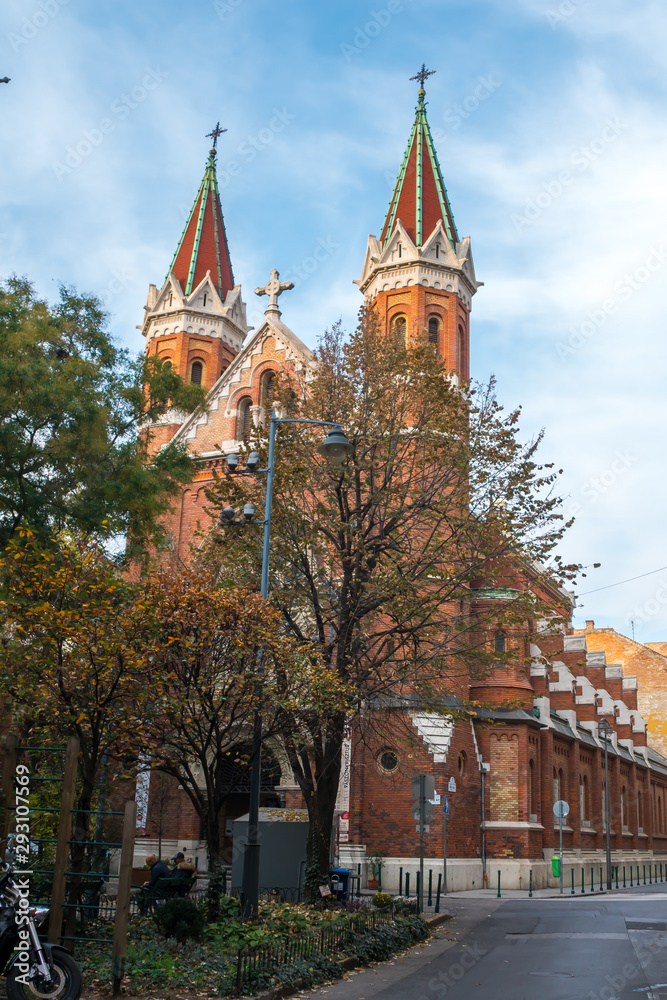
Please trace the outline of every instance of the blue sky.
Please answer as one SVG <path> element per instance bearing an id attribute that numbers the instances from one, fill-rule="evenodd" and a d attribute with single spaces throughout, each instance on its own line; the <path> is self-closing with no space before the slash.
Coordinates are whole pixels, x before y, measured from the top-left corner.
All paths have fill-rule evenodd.
<path id="1" fill-rule="evenodd" d="M 242 283 L 252 323 L 260 321 L 262 305 L 251 292 L 275 267 L 298 286 L 281 300 L 285 321 L 309 345 L 339 316 L 351 328 L 360 301 L 357 288 L 368 232 L 379 233 L 412 121 L 417 89 L 408 80 L 424 62 L 438 73 L 428 81 L 428 112 L 459 231 L 471 237 L 479 280 L 486 282 L 474 300 L 472 332 L 473 373 L 480 380 L 495 372 L 506 405 L 523 404 L 526 437 L 546 428 L 543 456 L 564 468 L 563 489 L 578 520 L 562 550 L 569 560 L 603 563 L 578 588 L 590 591 L 667 565 L 665 398 L 667 283 L 667 100 L 667 7 L 644 0 L 389 0 L 317 4 L 303 0 L 199 0 L 189 3 L 117 0 L 5 0 L 0 15 L 0 75 L 13 78 L 0 88 L 0 274 L 27 274 L 48 298 L 61 280 L 103 297 L 116 336 L 136 351 L 148 283 L 161 285 L 203 172 L 209 143 L 205 136 L 219 118 L 228 131 L 219 142 L 219 180 L 235 276 Z M 637 639 L 667 641 L 667 571 L 584 597 L 576 615 L 629 632 L 634 618 Z M 323 260 L 308 274 L 314 249 Z"/>

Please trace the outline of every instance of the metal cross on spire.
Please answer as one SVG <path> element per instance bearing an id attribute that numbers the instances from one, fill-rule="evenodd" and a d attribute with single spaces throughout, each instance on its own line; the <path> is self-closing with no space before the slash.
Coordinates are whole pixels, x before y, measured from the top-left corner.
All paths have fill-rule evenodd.
<path id="1" fill-rule="evenodd" d="M 423 90 L 425 81 L 429 76 L 433 75 L 436 71 L 427 70 L 424 63 L 423 63 L 420 71 L 414 76 L 409 79 L 414 80 L 419 80 L 422 91 Z"/>
<path id="2" fill-rule="evenodd" d="M 220 123 L 218 121 L 215 127 L 210 134 L 209 132 L 206 137 L 209 137 L 213 139 L 213 150 L 216 150 L 217 146 L 217 140 L 219 136 L 228 130 L 220 127 Z"/>

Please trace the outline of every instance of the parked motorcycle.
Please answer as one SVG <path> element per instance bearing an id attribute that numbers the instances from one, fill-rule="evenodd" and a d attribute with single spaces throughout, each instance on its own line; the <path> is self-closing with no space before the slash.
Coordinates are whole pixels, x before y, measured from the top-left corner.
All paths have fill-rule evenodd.
<path id="1" fill-rule="evenodd" d="M 0 964 L 0 970 L 7 978 L 7 1000 L 78 1000 L 82 991 L 82 977 L 78 965 L 67 949 L 60 946 L 40 942 L 37 929 L 48 918 L 49 908 L 31 905 L 28 900 L 28 880 L 16 874 L 9 864 L 0 864 Z"/>

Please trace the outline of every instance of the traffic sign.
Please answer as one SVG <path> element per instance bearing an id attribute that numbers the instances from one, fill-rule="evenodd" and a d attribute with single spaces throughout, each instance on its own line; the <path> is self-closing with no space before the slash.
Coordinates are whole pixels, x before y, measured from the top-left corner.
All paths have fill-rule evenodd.
<path id="1" fill-rule="evenodd" d="M 423 815 L 422 823 L 426 824 L 430 823 L 434 815 L 434 805 L 430 801 L 426 800 L 424 802 Z M 417 802 L 413 802 L 411 810 L 412 816 L 418 823 L 420 819 L 420 804 L 418 800 Z"/>
<path id="2" fill-rule="evenodd" d="M 424 775 L 424 795 L 427 800 L 433 799 L 435 792 L 435 777 L 432 775 Z M 419 802 L 420 794 L 420 775 L 413 775 L 411 782 L 411 796 L 413 800 Z"/>
<path id="3" fill-rule="evenodd" d="M 450 814 L 449 813 L 449 799 L 447 794 L 444 795 L 443 809 L 443 813 L 446 815 Z"/>
<path id="4" fill-rule="evenodd" d="M 456 782 L 454 777 L 450 777 L 448 785 L 448 792 L 452 793 L 456 792 Z"/>
<path id="5" fill-rule="evenodd" d="M 554 803 L 553 809 L 554 815 L 558 818 L 565 818 L 569 813 L 570 809 L 569 804 L 563 800 L 559 800 Z"/>

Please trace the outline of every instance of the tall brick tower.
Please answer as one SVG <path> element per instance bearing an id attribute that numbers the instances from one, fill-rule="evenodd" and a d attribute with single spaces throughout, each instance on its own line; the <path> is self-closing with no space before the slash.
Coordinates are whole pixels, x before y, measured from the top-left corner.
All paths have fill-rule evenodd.
<path id="1" fill-rule="evenodd" d="M 420 336 L 428 337 L 450 368 L 464 379 L 469 378 L 469 319 L 472 297 L 481 283 L 476 281 L 469 237 L 459 239 L 442 174 L 427 121 L 424 82 L 429 73 L 423 69 L 417 77 L 421 81 L 415 119 L 379 239 L 370 235 L 361 278 L 357 282 L 368 303 L 374 303 L 380 320 L 386 327 L 404 331 L 409 342 Z"/>
<path id="2" fill-rule="evenodd" d="M 216 177 L 216 142 L 221 131 L 217 126 L 213 133 L 214 144 L 209 153 L 204 176 L 173 258 L 169 272 L 160 291 L 152 283 L 149 288 L 142 331 L 146 341 L 146 353 L 170 362 L 184 380 L 202 385 L 209 391 L 239 351 L 250 328 L 246 322 L 246 306 L 242 299 L 241 286 L 235 285 Z M 152 450 L 157 450 L 171 439 L 183 422 L 184 416 L 171 410 L 161 424 L 152 429 Z"/>

